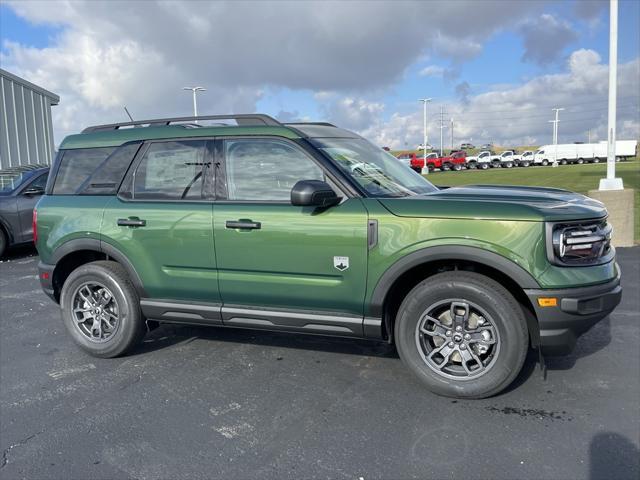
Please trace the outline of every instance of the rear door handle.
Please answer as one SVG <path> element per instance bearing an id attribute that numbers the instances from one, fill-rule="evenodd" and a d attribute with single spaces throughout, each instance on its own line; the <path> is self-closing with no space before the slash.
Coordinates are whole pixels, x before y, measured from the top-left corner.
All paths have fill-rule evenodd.
<path id="1" fill-rule="evenodd" d="M 261 229 L 261 222 L 255 222 L 247 220 L 239 220 L 237 221 L 226 221 L 226 228 L 231 229 Z"/>
<path id="2" fill-rule="evenodd" d="M 122 219 L 118 219 L 117 221 L 117 225 L 119 226 L 140 227 L 146 226 L 146 220 L 140 219 L 136 217 L 129 217 L 131 218 Z"/>

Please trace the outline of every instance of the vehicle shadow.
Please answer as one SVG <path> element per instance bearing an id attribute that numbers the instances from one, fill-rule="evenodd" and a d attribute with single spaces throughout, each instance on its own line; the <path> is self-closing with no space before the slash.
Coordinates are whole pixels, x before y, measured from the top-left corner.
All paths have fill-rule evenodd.
<path id="1" fill-rule="evenodd" d="M 544 356 L 544 366 L 547 371 L 561 371 L 571 369 L 579 359 L 593 354 L 611 344 L 611 329 L 610 318 L 606 317 L 589 331 L 579 338 L 573 351 L 570 355 L 553 357 L 551 356 Z M 539 355 L 537 350 L 529 349 L 522 368 L 519 374 L 511 384 L 498 395 L 502 395 L 517 389 L 522 385 L 527 382 L 532 375 L 540 374 L 546 379 L 546 372 L 540 369 Z"/>
<path id="2" fill-rule="evenodd" d="M 370 341 L 353 338 L 330 337 L 326 336 L 244 329 L 220 327 L 206 327 L 172 324 L 161 324 L 158 328 L 148 333 L 141 344 L 131 351 L 130 355 L 138 355 L 160 350 L 196 339 L 271 347 L 338 353 L 367 356 L 398 358 L 395 346 L 379 341 Z"/>
<path id="3" fill-rule="evenodd" d="M 28 244 L 24 245 L 14 246 L 8 248 L 4 255 L 0 258 L 0 262 L 8 262 L 38 255 L 37 251 L 32 244 Z"/>
<path id="4" fill-rule="evenodd" d="M 633 442 L 626 437 L 617 433 L 611 432 L 601 432 L 594 436 L 590 442 L 589 451 L 589 459 L 590 463 L 589 480 L 614 479 L 636 479 L 640 478 L 640 451 Z"/>

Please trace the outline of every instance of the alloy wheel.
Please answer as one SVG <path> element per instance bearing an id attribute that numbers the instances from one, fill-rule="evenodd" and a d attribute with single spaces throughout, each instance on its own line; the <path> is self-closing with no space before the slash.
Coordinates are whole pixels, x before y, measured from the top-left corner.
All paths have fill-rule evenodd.
<path id="1" fill-rule="evenodd" d="M 75 325 L 82 334 L 92 342 L 101 343 L 108 341 L 115 333 L 119 327 L 120 323 L 120 311 L 116 300 L 112 292 L 103 284 L 96 282 L 86 282 L 79 286 L 74 293 L 72 299 L 73 317 Z"/>
<path id="2" fill-rule="evenodd" d="M 448 299 L 433 304 L 424 311 L 416 327 L 415 338 L 419 353 L 428 367 L 441 376 L 451 379 L 466 380 L 479 377 L 492 368 L 500 351 L 500 338 L 494 321 L 481 307 L 474 303 L 463 299 Z"/>

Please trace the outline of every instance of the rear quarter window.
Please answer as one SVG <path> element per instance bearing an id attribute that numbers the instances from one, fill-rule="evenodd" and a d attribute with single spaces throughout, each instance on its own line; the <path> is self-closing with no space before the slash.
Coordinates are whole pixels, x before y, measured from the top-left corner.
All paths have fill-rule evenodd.
<path id="1" fill-rule="evenodd" d="M 52 194 L 57 195 L 69 195 L 77 193 L 85 184 L 88 179 L 102 162 L 113 152 L 114 147 L 103 147 L 99 148 L 75 149 L 71 150 L 61 151 L 60 160 L 52 190 Z"/>

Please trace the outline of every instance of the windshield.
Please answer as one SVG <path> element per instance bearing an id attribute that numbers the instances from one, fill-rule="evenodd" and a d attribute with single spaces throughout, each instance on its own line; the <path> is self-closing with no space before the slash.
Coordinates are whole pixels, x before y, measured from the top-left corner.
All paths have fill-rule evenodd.
<path id="1" fill-rule="evenodd" d="M 0 172 L 0 195 L 10 193 L 23 183 L 23 182 L 28 175 L 28 173 L 26 172 L 13 171 L 15 172 Z"/>
<path id="2" fill-rule="evenodd" d="M 388 153 L 376 147 L 364 139 L 360 138 L 316 138 L 310 140 L 314 145 L 326 153 L 333 159 L 340 169 L 348 175 L 372 197 L 405 197 L 427 193 L 437 190 L 430 182 Z"/>

